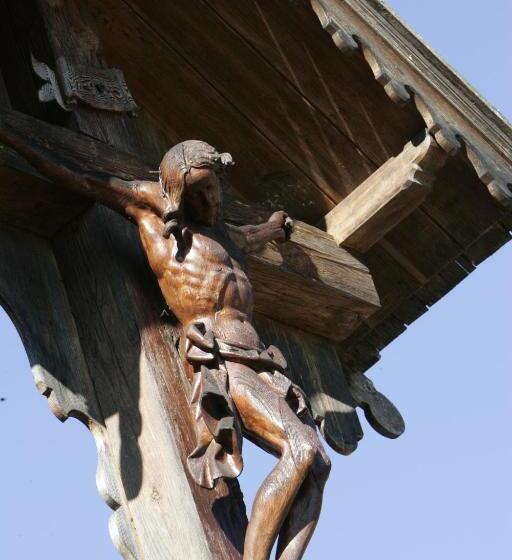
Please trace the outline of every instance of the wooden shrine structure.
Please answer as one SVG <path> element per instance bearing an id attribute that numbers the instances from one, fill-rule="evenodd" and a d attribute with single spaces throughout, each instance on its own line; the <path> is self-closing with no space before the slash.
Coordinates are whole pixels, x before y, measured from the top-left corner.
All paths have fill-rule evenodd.
<path id="1" fill-rule="evenodd" d="M 329 446 L 344 454 L 353 453 L 364 433 L 356 409 L 360 408 L 373 428 L 389 438 L 403 433 L 403 419 L 389 400 L 378 392 L 365 374 L 384 348 L 509 239 L 512 226 L 512 131 L 507 122 L 378 0 L 172 0 L 3 0 L 0 4 L 0 130 L 7 126 L 86 170 L 127 179 L 154 179 L 161 157 L 173 144 L 196 137 L 232 154 L 235 161 L 224 205 L 225 222 L 235 225 L 264 222 L 275 210 L 285 209 L 296 223 L 288 244 L 269 243 L 248 259 L 248 272 L 253 288 L 257 327 L 266 344 L 278 344 L 288 361 L 290 377 L 306 392 L 314 418 Z M 129 560 L 242 559 L 247 516 L 237 481 L 220 481 L 212 491 L 193 484 L 184 464 L 195 443 L 188 404 L 191 389 L 180 359 L 180 325 L 169 316 L 133 226 L 111 211 L 53 184 L 17 152 L 0 143 L 0 301 L 16 325 L 31 362 L 36 385 L 58 418 L 78 417 L 91 431 L 98 449 L 97 489 L 113 511 L 109 530 L 120 553 Z"/>

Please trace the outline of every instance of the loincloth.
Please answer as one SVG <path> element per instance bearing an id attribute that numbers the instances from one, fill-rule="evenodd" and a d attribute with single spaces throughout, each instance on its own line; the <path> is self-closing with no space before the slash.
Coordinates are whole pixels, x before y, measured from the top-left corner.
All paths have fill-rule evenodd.
<path id="1" fill-rule="evenodd" d="M 286 400 L 293 412 L 300 416 L 308 410 L 304 393 L 283 374 L 287 368 L 287 363 L 280 350 L 273 345 L 266 348 L 253 348 L 224 341 L 214 337 L 212 332 L 204 332 L 203 324 L 195 324 L 186 333 L 186 359 L 194 368 L 194 373 L 190 403 L 195 426 L 196 447 L 187 459 L 189 470 L 195 481 L 200 485 L 207 488 L 213 488 L 218 478 L 237 478 L 243 469 L 242 450 L 242 429 L 241 422 L 229 392 L 229 374 L 225 362 L 235 362 L 248 366 L 268 384 L 274 393 Z"/>

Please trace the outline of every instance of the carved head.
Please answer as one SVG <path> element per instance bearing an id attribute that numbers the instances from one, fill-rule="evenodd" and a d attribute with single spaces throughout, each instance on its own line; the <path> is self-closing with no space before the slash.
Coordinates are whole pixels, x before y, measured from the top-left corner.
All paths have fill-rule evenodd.
<path id="1" fill-rule="evenodd" d="M 195 221 L 211 225 L 221 217 L 221 185 L 226 167 L 234 164 L 229 153 L 220 153 L 210 145 L 202 141 L 194 140 L 189 140 L 176 145 L 167 152 L 161 162 L 159 170 L 162 195 L 169 200 L 169 211 L 166 216 L 166 220 L 175 220 L 177 228 L 185 212 Z"/>

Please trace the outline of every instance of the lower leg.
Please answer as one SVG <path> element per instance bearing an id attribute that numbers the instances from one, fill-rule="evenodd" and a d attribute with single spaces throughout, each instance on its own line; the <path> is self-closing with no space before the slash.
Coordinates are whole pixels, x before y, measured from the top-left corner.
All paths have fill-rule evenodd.
<path id="1" fill-rule="evenodd" d="M 298 469 L 291 455 L 286 451 L 271 473 L 267 477 L 258 491 L 253 506 L 250 521 L 246 532 L 244 552 L 244 559 L 253 560 L 268 560 L 275 540 L 295 498 L 308 472 L 309 468 Z"/>
<path id="2" fill-rule="evenodd" d="M 330 468 L 330 464 L 322 462 L 320 473 L 312 471 L 305 480 L 293 504 L 280 532 L 276 556 L 277 560 L 301 560 L 316 527 L 321 512 L 323 492 Z"/>

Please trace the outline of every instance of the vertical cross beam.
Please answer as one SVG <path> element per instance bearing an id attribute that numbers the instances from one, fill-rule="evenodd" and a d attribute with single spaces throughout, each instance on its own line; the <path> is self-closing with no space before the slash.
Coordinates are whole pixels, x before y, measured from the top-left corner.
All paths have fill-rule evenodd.
<path id="1" fill-rule="evenodd" d="M 161 320 L 162 298 L 144 258 L 136 232 L 132 226 L 106 209 L 94 207 L 72 225 L 64 228 L 53 240 L 53 246 L 74 317 L 83 352 L 105 423 L 106 433 L 105 445 L 109 446 L 121 492 L 118 501 L 120 506 L 112 520 L 111 529 L 119 549 L 127 557 L 156 560 L 179 558 L 237 560 L 241 558 L 246 517 L 238 482 L 228 485 L 222 481 L 213 492 L 201 489 L 188 480 L 183 464 L 192 447 L 192 431 L 187 400 L 187 385 L 175 346 L 179 333 L 175 327 L 164 325 Z M 39 0 L 40 11 L 55 63 L 63 57 L 69 65 L 103 69 L 108 68 L 94 26 L 94 18 L 87 3 L 70 0 Z M 155 161 L 161 154 L 153 154 L 146 141 L 152 130 L 140 130 L 137 122 L 127 114 L 102 111 L 78 102 L 68 117 L 68 126 L 123 150 L 138 153 L 144 160 Z"/>

